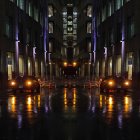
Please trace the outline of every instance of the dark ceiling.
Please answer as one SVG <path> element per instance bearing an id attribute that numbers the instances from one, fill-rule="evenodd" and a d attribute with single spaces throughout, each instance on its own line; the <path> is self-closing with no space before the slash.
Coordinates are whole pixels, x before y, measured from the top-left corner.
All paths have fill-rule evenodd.
<path id="1" fill-rule="evenodd" d="M 75 6 L 80 4 L 81 2 L 81 0 L 60 0 L 60 2 L 62 5 L 73 4 Z"/>

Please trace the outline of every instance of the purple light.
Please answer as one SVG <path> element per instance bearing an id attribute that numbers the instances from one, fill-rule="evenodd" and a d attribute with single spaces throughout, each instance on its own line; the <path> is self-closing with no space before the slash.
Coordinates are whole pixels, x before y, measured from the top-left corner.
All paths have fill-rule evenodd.
<path id="1" fill-rule="evenodd" d="M 120 41 L 121 43 L 121 51 L 122 57 L 121 55 L 122 59 L 122 65 L 121 63 L 122 69 L 121 67 L 122 70 L 122 74 L 124 71 L 125 64 L 124 66 L 125 60 L 125 29 L 124 20 L 124 16 L 122 16 L 122 40 Z"/>
<path id="2" fill-rule="evenodd" d="M 34 109 L 34 113 L 36 113 L 37 115 L 38 111 L 36 107 L 35 105 Z"/>
<path id="3" fill-rule="evenodd" d="M 19 46 L 18 45 L 19 41 L 16 41 L 16 61 L 18 61 L 19 51 Z"/>
<path id="4" fill-rule="evenodd" d="M 105 61 L 107 61 L 107 47 L 104 47 L 104 49 Z"/>
<path id="5" fill-rule="evenodd" d="M 118 115 L 118 127 L 121 129 L 123 125 L 122 121 L 123 117 L 122 119 L 122 113 L 121 111 Z"/>
<path id="6" fill-rule="evenodd" d="M 16 41 L 15 44 L 15 58 L 16 68 L 16 72 L 18 76 L 19 70 L 19 41 Z"/>
<path id="7" fill-rule="evenodd" d="M 47 58 L 46 53 L 47 55 L 47 46 L 46 41 L 47 43 L 47 34 L 48 28 L 47 27 L 48 23 L 48 19 L 45 13 L 44 24 L 45 22 L 44 27 L 44 32 L 43 30 L 44 38 L 44 62 L 46 63 Z"/>
<path id="8" fill-rule="evenodd" d="M 94 47 L 93 45 L 94 49 L 93 47 L 94 59 L 94 64 L 96 61 L 96 44 L 97 46 L 96 37 L 97 39 L 96 30 L 96 18 L 94 17 L 93 21 L 93 25 L 94 33 L 93 34 L 94 38 L 93 36 L 94 43 Z"/>
<path id="9" fill-rule="evenodd" d="M 20 112 L 18 115 L 18 128 L 20 129 L 22 126 L 22 116 Z"/>
<path id="10" fill-rule="evenodd" d="M 95 107 L 96 109 L 95 103 L 92 107 L 92 111 L 94 114 L 95 111 Z"/>
<path id="11" fill-rule="evenodd" d="M 45 104 L 45 112 L 47 113 L 49 109 L 48 110 L 48 106 L 49 105 Z"/>
<path id="12" fill-rule="evenodd" d="M 121 49 L 122 57 L 122 63 L 124 59 L 124 54 L 125 46 L 125 42 L 124 41 L 120 42 L 122 43 L 122 51 Z"/>
<path id="13" fill-rule="evenodd" d="M 19 16 L 16 16 L 15 21 L 15 65 L 16 67 L 15 68 L 17 76 L 19 73 L 19 42 L 20 42 L 18 38 L 18 18 L 17 17 Z M 17 15 L 17 12 L 16 13 Z"/>
<path id="14" fill-rule="evenodd" d="M 35 57 L 36 53 L 36 47 L 33 47 L 33 60 L 35 63 L 35 59 L 36 55 Z"/>

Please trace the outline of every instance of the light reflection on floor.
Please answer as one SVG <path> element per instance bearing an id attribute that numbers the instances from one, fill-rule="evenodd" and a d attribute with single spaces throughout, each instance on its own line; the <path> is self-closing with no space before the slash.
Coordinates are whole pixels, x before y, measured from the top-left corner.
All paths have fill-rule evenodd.
<path id="1" fill-rule="evenodd" d="M 132 138 L 139 140 L 140 139 L 140 135 L 137 130 L 140 125 L 140 100 L 138 97 L 134 98 L 132 93 L 108 93 L 104 94 L 100 93 L 98 89 L 93 89 L 85 90 L 87 89 L 69 88 L 63 88 L 54 90 L 44 89 L 38 94 L 31 94 L 33 93 L 25 94 L 19 94 L 11 93 L 0 98 L 0 139 L 14 139 L 16 138 L 22 140 L 37 140 L 42 139 L 44 135 L 46 139 L 51 140 L 63 139 L 66 140 L 70 139 L 73 140 L 93 140 L 91 139 L 100 140 L 116 140 L 120 139 L 129 140 L 133 140 Z"/>

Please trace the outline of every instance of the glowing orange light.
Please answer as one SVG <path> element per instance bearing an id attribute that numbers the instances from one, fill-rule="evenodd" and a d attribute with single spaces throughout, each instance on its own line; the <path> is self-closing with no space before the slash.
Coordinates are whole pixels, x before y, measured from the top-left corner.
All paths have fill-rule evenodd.
<path id="1" fill-rule="evenodd" d="M 111 86 L 115 83 L 111 80 L 108 82 L 109 86 Z"/>
<path id="2" fill-rule="evenodd" d="M 76 67 L 77 66 L 77 62 L 73 62 L 73 67 Z"/>
<path id="3" fill-rule="evenodd" d="M 13 80 L 11 83 L 12 86 L 15 86 L 16 84 L 15 80 L 14 82 Z"/>
<path id="4" fill-rule="evenodd" d="M 9 98 L 8 103 L 8 110 L 13 113 L 17 112 L 16 111 L 16 98 L 17 97 L 13 96 Z"/>
<path id="5" fill-rule="evenodd" d="M 126 80 L 124 84 L 127 86 L 129 85 L 129 82 L 127 81 Z"/>
<path id="6" fill-rule="evenodd" d="M 124 98 L 124 103 L 127 104 L 129 104 L 129 98 L 127 97 Z"/>
<path id="7" fill-rule="evenodd" d="M 111 97 L 109 97 L 109 105 L 112 105 L 113 103 L 113 98 Z"/>
<path id="8" fill-rule="evenodd" d="M 30 86 L 32 85 L 32 82 L 31 81 L 27 81 L 27 85 Z"/>
<path id="9" fill-rule="evenodd" d="M 16 100 L 15 97 L 12 97 L 11 102 L 13 104 L 15 104 Z"/>
<path id="10" fill-rule="evenodd" d="M 67 62 L 64 62 L 63 64 L 66 68 L 68 64 L 67 63 Z"/>
<path id="11" fill-rule="evenodd" d="M 31 105 L 32 102 L 31 97 L 28 97 L 27 100 L 27 104 L 30 105 Z"/>

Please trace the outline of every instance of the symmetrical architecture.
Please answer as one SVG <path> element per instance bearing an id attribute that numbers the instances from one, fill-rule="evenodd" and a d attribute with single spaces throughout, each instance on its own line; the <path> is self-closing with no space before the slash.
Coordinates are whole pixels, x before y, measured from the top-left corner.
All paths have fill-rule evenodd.
<path id="1" fill-rule="evenodd" d="M 48 50 L 47 48 L 48 54 L 48 61 L 47 73 L 48 79 L 53 80 L 55 78 L 56 78 L 60 77 L 61 73 L 60 74 L 61 58 L 61 49 L 63 45 L 63 26 L 62 11 L 64 3 L 60 1 L 48 0 Z"/>
<path id="2" fill-rule="evenodd" d="M 94 50 L 93 51 L 94 56 L 93 54 L 94 77 L 103 77 L 113 75 L 119 75 L 124 76 L 134 81 L 138 81 L 135 83 L 138 83 L 140 74 L 140 56 L 140 45 L 139 47 L 140 41 L 140 29 L 139 25 L 140 21 L 139 17 L 140 11 L 139 12 L 140 5 L 140 1 L 138 0 L 103 0 L 97 1 L 99 0 L 94 0 L 93 9 L 93 46 Z"/>
<path id="3" fill-rule="evenodd" d="M 77 9 L 75 3 L 71 2 L 67 2 L 64 6 L 63 11 L 63 15 L 62 13 L 63 17 L 63 47 L 61 48 L 62 56 L 62 60 L 65 65 L 64 66 L 63 68 L 62 66 L 62 76 L 64 76 L 68 74 L 69 75 L 71 75 L 73 72 L 73 75 L 76 75 L 77 73 L 76 66 L 77 68 L 77 59 L 78 58 L 74 57 L 76 53 L 76 49 L 75 47 L 77 44 L 77 18 L 78 14 Z"/>
<path id="4" fill-rule="evenodd" d="M 77 4 L 78 12 L 78 23 L 77 34 L 78 32 L 77 39 L 77 47 L 79 50 L 78 58 L 79 64 L 79 73 L 80 77 L 86 78 L 88 79 L 92 79 L 93 68 L 92 61 L 93 54 L 93 50 L 92 45 L 93 47 L 92 37 L 93 33 L 92 29 L 93 15 L 93 1 L 91 0 L 85 0 L 87 1 L 82 1 L 78 6 Z"/>
<path id="5" fill-rule="evenodd" d="M 47 58 L 46 60 L 47 46 L 47 35 L 48 31 L 47 22 L 48 22 L 47 17 L 47 1 L 45 0 L 39 1 L 41 0 L 1 0 L 0 3 L 0 10 L 1 8 L 0 16 L 1 20 L 0 21 L 0 74 L 1 78 L 0 83 L 0 88 L 5 88 L 8 80 L 15 77 L 19 75 L 33 75 L 37 77 L 40 77 L 45 78 L 46 76 Z"/>
<path id="6" fill-rule="evenodd" d="M 83 1 L 77 0 L 78 1 L 70 0 L 59 0 L 61 1 L 53 0 L 0 0 L 0 6 L 1 10 L 0 15 L 0 72 L 1 79 L 0 84 L 0 89 L 6 87 L 7 81 L 19 75 L 33 75 L 42 78 L 51 80 L 58 77 L 62 77 L 69 74 L 89 79 L 97 78 L 114 75 L 120 75 L 136 81 L 136 87 L 139 80 L 140 72 L 140 28 L 139 10 L 140 6 L 140 0 L 87 0 Z"/>

